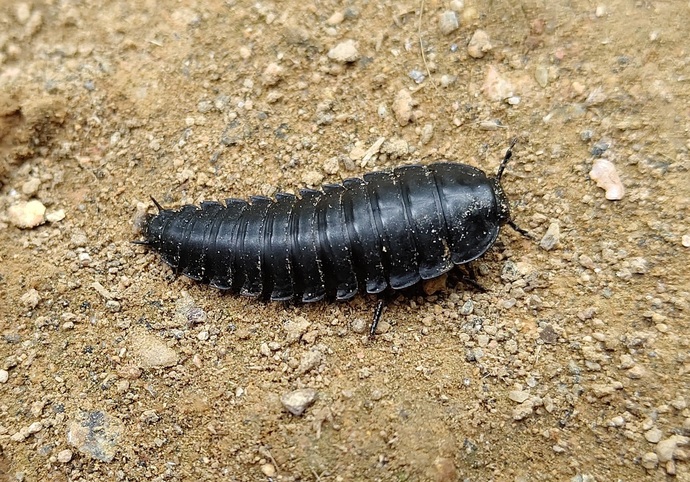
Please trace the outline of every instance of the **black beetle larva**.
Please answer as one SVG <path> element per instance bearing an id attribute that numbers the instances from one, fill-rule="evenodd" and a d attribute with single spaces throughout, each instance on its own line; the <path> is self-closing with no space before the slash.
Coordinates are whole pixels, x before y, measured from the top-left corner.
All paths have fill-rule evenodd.
<path id="1" fill-rule="evenodd" d="M 273 199 L 259 195 L 246 200 L 229 199 L 224 203 L 202 202 L 200 206 L 186 205 L 176 210 L 163 209 L 157 202 L 158 213 L 147 217 L 143 230 L 146 240 L 139 243 L 154 248 L 175 271 L 220 289 L 233 289 L 247 296 L 270 295 L 271 300 L 288 300 L 299 296 L 305 303 L 321 300 L 329 293 L 339 300 L 350 299 L 362 285 L 368 293 L 380 293 L 388 286 L 400 290 L 422 280 L 439 276 L 453 267 L 479 258 L 494 244 L 501 225 L 508 224 L 522 233 L 511 220 L 508 201 L 500 184 L 502 173 L 512 154 L 513 141 L 495 176 L 489 177 L 481 170 L 465 164 L 444 162 L 423 166 L 415 165 L 366 174 L 362 179 L 347 179 L 341 184 L 325 184 L 322 190 L 301 190 L 299 196 L 280 193 Z"/>

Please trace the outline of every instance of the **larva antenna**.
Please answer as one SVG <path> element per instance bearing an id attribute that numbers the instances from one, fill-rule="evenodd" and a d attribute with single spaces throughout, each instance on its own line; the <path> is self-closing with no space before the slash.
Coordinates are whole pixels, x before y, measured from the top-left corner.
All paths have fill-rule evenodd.
<path id="1" fill-rule="evenodd" d="M 511 143 L 498 169 L 496 176 L 497 181 L 500 182 L 502 176 L 505 168 L 512 156 L 512 149 L 516 144 L 518 140 L 517 138 L 514 138 Z"/>
<path id="2" fill-rule="evenodd" d="M 157 200 L 152 196 L 150 196 L 151 201 L 153 202 L 157 209 L 158 209 L 159 213 L 165 209 L 157 202 Z"/>

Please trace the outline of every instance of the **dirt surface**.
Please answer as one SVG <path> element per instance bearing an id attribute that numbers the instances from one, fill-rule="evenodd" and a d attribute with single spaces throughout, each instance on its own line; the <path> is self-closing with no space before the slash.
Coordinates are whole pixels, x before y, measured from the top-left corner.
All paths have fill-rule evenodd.
<path id="1" fill-rule="evenodd" d="M 136 2 L 1 2 L 0 12 L 0 480 L 237 480 L 527 481 L 690 480 L 690 278 L 687 267 L 690 250 L 690 42 L 687 37 L 688 1 L 567 1 L 337 2 L 161 1 Z M 506 228 L 493 248 L 475 265 L 486 294 L 449 277 L 445 288 L 429 296 L 420 290 L 392 297 L 378 336 L 369 343 L 364 331 L 377 301 L 365 295 L 340 303 L 271 303 L 230 295 L 177 276 L 153 253 L 130 243 L 151 195 L 166 206 L 314 187 L 397 165 L 456 159 L 493 173 L 513 137 L 520 141 L 503 180 L 516 222 L 536 235 L 533 242 Z M 626 190 L 622 200 L 610 201 L 588 174 L 597 158 L 611 160 Z M 297 389 L 312 389 L 317 399 L 299 417 L 287 412 L 280 398 Z M 16 210 L 33 198 L 47 208 L 43 225 L 21 229 Z M 380 138 L 386 138 L 371 156 L 364 155 Z"/>

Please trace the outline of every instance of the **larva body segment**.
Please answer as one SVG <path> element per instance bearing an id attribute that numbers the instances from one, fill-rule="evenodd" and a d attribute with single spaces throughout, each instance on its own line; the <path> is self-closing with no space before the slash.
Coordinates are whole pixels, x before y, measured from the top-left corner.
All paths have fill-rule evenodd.
<path id="1" fill-rule="evenodd" d="M 272 300 L 286 300 L 298 297 L 307 302 L 317 301 L 332 293 L 339 300 L 352 298 L 361 286 L 369 293 L 379 293 L 387 287 L 402 289 L 425 279 L 437 277 L 456 265 L 470 262 L 485 253 L 495 242 L 501 225 L 511 222 L 507 200 L 500 185 L 500 174 L 489 179 L 482 170 L 460 163 L 439 163 L 426 166 L 403 166 L 393 170 L 368 173 L 361 179 L 347 179 L 340 185 L 324 185 L 322 191 L 304 190 L 297 196 L 280 193 L 273 199 L 256 195 L 249 200 L 228 199 L 225 204 L 204 201 L 199 207 L 187 205 L 175 210 L 161 209 L 158 214 L 149 216 L 144 231 L 147 244 L 178 272 L 221 289 L 232 289 L 249 296 L 269 295 Z"/>

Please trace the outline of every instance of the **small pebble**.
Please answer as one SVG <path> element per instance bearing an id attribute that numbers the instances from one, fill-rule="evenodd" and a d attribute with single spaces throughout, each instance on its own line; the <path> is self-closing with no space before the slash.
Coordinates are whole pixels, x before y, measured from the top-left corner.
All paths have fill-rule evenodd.
<path id="1" fill-rule="evenodd" d="M 313 404 L 316 399 L 317 392 L 313 389 L 307 388 L 302 388 L 282 395 L 280 399 L 283 405 L 287 411 L 296 416 L 301 416 L 309 406 Z"/>
<path id="2" fill-rule="evenodd" d="M 510 105 L 514 105 L 512 106 L 519 105 L 521 98 L 520 96 L 511 96 L 506 99 L 506 102 Z"/>
<path id="3" fill-rule="evenodd" d="M 602 138 L 593 145 L 591 150 L 591 154 L 595 157 L 600 157 L 611 147 L 612 143 L 611 139 L 607 138 Z"/>
<path id="4" fill-rule="evenodd" d="M 548 68 L 543 65 L 538 65 L 535 70 L 535 79 L 539 85 L 543 88 L 547 87 L 548 81 Z"/>
<path id="5" fill-rule="evenodd" d="M 398 122 L 401 126 L 406 126 L 411 120 L 414 103 L 410 93 L 407 89 L 401 89 L 396 95 L 394 102 L 392 107 Z"/>
<path id="6" fill-rule="evenodd" d="M 32 288 L 22 295 L 20 299 L 21 303 L 28 309 L 32 310 L 39 304 L 40 300 L 40 296 L 37 290 Z"/>
<path id="7" fill-rule="evenodd" d="M 324 177 L 320 172 L 314 170 L 310 170 L 305 172 L 302 176 L 302 182 L 308 186 L 319 186 L 322 184 Z"/>
<path id="8" fill-rule="evenodd" d="M 170 367 L 175 365 L 179 362 L 179 357 L 176 351 L 171 348 L 159 337 L 152 335 L 135 336 L 132 342 L 133 347 L 132 352 L 134 356 L 138 361 L 139 366 L 143 368 L 153 368 Z"/>
<path id="9" fill-rule="evenodd" d="M 261 81 L 264 86 L 274 86 L 282 79 L 283 75 L 284 69 L 275 63 L 270 63 L 266 68 L 261 75 Z"/>
<path id="10" fill-rule="evenodd" d="M 20 202 L 9 207 L 7 213 L 10 223 L 21 229 L 28 229 L 33 228 L 42 224 L 45 222 L 45 217 L 46 208 L 39 200 L 32 200 L 27 202 Z"/>
<path id="11" fill-rule="evenodd" d="M 29 19 L 31 15 L 31 6 L 25 2 L 21 2 L 16 4 L 15 9 L 15 16 L 17 20 L 21 25 L 26 24 Z"/>
<path id="12" fill-rule="evenodd" d="M 368 328 L 367 323 L 364 319 L 360 318 L 356 318 L 352 320 L 350 324 L 350 328 L 353 332 L 358 334 L 362 334 L 366 332 Z"/>
<path id="13" fill-rule="evenodd" d="M 459 12 L 463 10 L 464 6 L 464 0 L 451 0 L 449 7 L 454 11 Z"/>
<path id="14" fill-rule="evenodd" d="M 39 178 L 32 177 L 22 184 L 22 193 L 28 197 L 31 197 L 36 194 L 40 186 L 41 182 Z"/>
<path id="15" fill-rule="evenodd" d="M 463 305 L 460 310 L 461 314 L 466 316 L 472 314 L 472 313 L 474 309 L 474 302 L 471 300 L 467 300 Z"/>
<path id="16" fill-rule="evenodd" d="M 61 221 L 65 218 L 65 211 L 62 209 L 58 209 L 60 210 L 50 212 L 50 213 L 46 214 L 46 220 L 51 223 L 55 223 Z"/>
<path id="17" fill-rule="evenodd" d="M 424 72 L 420 70 L 416 69 L 412 69 L 408 74 L 409 77 L 418 84 L 422 83 L 425 80 L 426 76 Z"/>
<path id="18" fill-rule="evenodd" d="M 350 39 L 340 43 L 331 49 L 327 54 L 329 59 L 342 63 L 349 63 L 357 61 L 360 57 L 360 55 L 357 49 L 357 45 L 355 41 Z"/>
<path id="19" fill-rule="evenodd" d="M 490 36 L 484 31 L 478 28 L 474 33 L 468 45 L 467 50 L 469 55 L 474 58 L 478 59 L 484 57 L 485 54 L 490 51 L 493 47 L 490 41 Z"/>
<path id="20" fill-rule="evenodd" d="M 439 19 L 439 29 L 443 35 L 448 35 L 450 34 L 459 28 L 459 22 L 458 17 L 455 11 L 449 10 L 440 14 Z"/>
<path id="21" fill-rule="evenodd" d="M 261 470 L 263 474 L 267 477 L 274 477 L 276 472 L 276 470 L 274 466 L 270 463 L 266 463 L 261 466 Z"/>
<path id="22" fill-rule="evenodd" d="M 655 427 L 651 429 L 644 433 L 644 437 L 648 442 L 656 444 L 657 443 L 661 440 L 663 436 L 663 432 L 659 429 Z"/>
<path id="23" fill-rule="evenodd" d="M 322 167 L 324 171 L 328 174 L 333 175 L 338 173 L 340 168 L 338 157 L 332 157 L 325 160 Z"/>
<path id="24" fill-rule="evenodd" d="M 621 416 L 616 416 L 611 419 L 610 424 L 613 427 L 623 427 L 625 424 L 625 419 Z"/>
<path id="25" fill-rule="evenodd" d="M 690 247 L 690 234 L 686 234 L 688 235 L 683 235 L 681 239 L 681 244 L 685 247 Z"/>
<path id="26" fill-rule="evenodd" d="M 489 100 L 496 101 L 501 101 L 515 95 L 514 88 L 511 82 L 509 81 L 503 76 L 501 74 L 496 66 L 490 65 L 487 70 L 487 72 L 481 89 L 483 93 Z"/>
<path id="27" fill-rule="evenodd" d="M 311 350 L 304 353 L 301 358 L 299 366 L 297 369 L 297 373 L 301 375 L 306 373 L 310 371 L 316 367 L 321 363 L 322 355 L 319 351 Z"/>
<path id="28" fill-rule="evenodd" d="M 513 420 L 521 420 L 527 417 L 533 413 L 534 408 L 534 404 L 532 400 L 528 399 L 513 409 L 512 414 Z"/>
<path id="29" fill-rule="evenodd" d="M 390 323 L 389 323 L 384 320 L 382 320 L 377 324 L 375 334 L 378 335 L 384 334 L 390 331 L 391 327 Z"/>
<path id="30" fill-rule="evenodd" d="M 426 123 L 422 129 L 422 130 L 420 138 L 420 142 L 423 146 L 429 143 L 433 135 L 433 124 L 429 123 Z"/>
<path id="31" fill-rule="evenodd" d="M 635 365 L 635 366 L 629 369 L 627 373 L 627 376 L 631 379 L 641 379 L 645 374 L 646 373 L 644 368 L 643 367 L 639 365 Z"/>
<path id="32" fill-rule="evenodd" d="M 584 103 L 588 106 L 596 106 L 605 103 L 608 97 L 604 91 L 601 87 L 598 87 L 591 91 Z"/>
<path id="33" fill-rule="evenodd" d="M 642 456 L 641 461 L 641 465 L 646 469 L 650 470 L 655 469 L 658 465 L 659 461 L 658 457 L 655 453 L 651 452 L 647 452 Z"/>
<path id="34" fill-rule="evenodd" d="M 287 333 L 287 343 L 290 344 L 299 341 L 309 328 L 311 324 L 306 318 L 298 316 L 285 322 L 284 328 Z"/>
<path id="35" fill-rule="evenodd" d="M 117 418 L 99 410 L 78 412 L 68 425 L 67 442 L 83 453 L 103 462 L 111 462 L 120 448 L 120 437 L 124 429 L 122 422 Z"/>
<path id="36" fill-rule="evenodd" d="M 522 403 L 526 401 L 529 397 L 530 396 L 529 392 L 520 390 L 513 390 L 508 393 L 508 395 L 509 399 L 513 401 L 518 403 Z"/>
<path id="37" fill-rule="evenodd" d="M 66 463 L 70 462 L 73 456 L 73 454 L 71 450 L 67 449 L 61 451 L 57 454 L 57 458 L 58 462 L 62 463 Z"/>
<path id="38" fill-rule="evenodd" d="M 0 383 L 4 384 L 5 383 L 7 382 L 9 378 L 9 374 L 7 370 L 1 369 L 0 370 Z"/>
<path id="39" fill-rule="evenodd" d="M 679 435 L 672 435 L 672 436 L 659 442 L 656 447 L 656 452 L 659 462 L 667 462 L 673 459 L 674 453 L 678 447 L 686 445 L 690 442 L 690 438 Z"/>
<path id="40" fill-rule="evenodd" d="M 453 75 L 445 74 L 441 76 L 441 86 L 445 88 L 450 86 L 453 84 L 457 81 L 457 76 Z"/>
<path id="41" fill-rule="evenodd" d="M 558 221 L 553 221 L 549 226 L 545 234 L 540 242 L 540 247 L 547 251 L 551 251 L 559 244 L 560 240 L 560 229 Z"/>
<path id="42" fill-rule="evenodd" d="M 597 186 L 605 190 L 606 192 L 605 196 L 607 200 L 621 200 L 626 192 L 614 165 L 612 162 L 606 159 L 597 159 L 594 163 L 589 175 L 592 180 L 596 182 Z"/>
<path id="43" fill-rule="evenodd" d="M 339 11 L 334 13 L 327 19 L 326 23 L 329 25 L 334 26 L 339 24 L 343 22 L 345 18 L 344 14 Z"/>
<path id="44" fill-rule="evenodd" d="M 633 274 L 646 274 L 649 268 L 647 260 L 641 257 L 629 258 L 630 268 Z"/>

